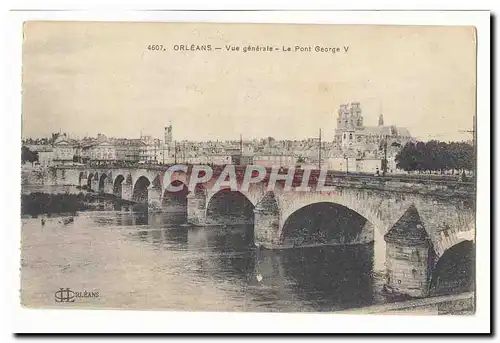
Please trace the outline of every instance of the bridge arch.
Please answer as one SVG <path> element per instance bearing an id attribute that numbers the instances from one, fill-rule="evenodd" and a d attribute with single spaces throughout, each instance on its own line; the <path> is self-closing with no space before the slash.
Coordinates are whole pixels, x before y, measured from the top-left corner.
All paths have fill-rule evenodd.
<path id="1" fill-rule="evenodd" d="M 375 235 L 378 237 L 382 237 L 390 227 L 388 227 L 382 218 L 381 214 L 372 210 L 372 206 L 363 206 L 364 202 L 352 197 L 335 194 L 315 192 L 293 192 L 293 194 L 282 194 L 277 198 L 280 208 L 280 225 L 279 236 L 281 236 L 281 232 L 285 223 L 289 217 L 292 214 L 303 207 L 317 203 L 333 203 L 344 207 L 355 212 L 366 219 L 370 223 L 374 226 Z"/>
<path id="2" fill-rule="evenodd" d="M 161 179 L 163 188 L 165 189 L 171 184 L 172 184 L 177 181 L 183 183 L 181 184 L 188 185 L 189 183 L 189 178 L 186 172 L 185 172 L 181 170 L 177 170 L 177 171 L 171 173 L 167 173 L 167 171 L 164 172 L 162 177 Z"/>
<path id="3" fill-rule="evenodd" d="M 125 179 L 125 177 L 121 174 L 120 174 L 116 176 L 113 182 L 113 194 L 117 197 L 121 198 L 122 196 L 122 185 Z"/>
<path id="4" fill-rule="evenodd" d="M 440 295 L 468 291 L 472 291 L 475 285 L 475 245 L 473 240 L 463 240 L 450 247 L 439 257 L 431 275 L 430 286 L 430 295 Z"/>
<path id="5" fill-rule="evenodd" d="M 239 191 L 233 191 L 229 188 L 223 188 L 207 197 L 206 206 L 206 214 L 207 222 L 212 223 L 235 224 L 254 224 L 254 205 L 245 194 Z"/>
<path id="6" fill-rule="evenodd" d="M 462 242 L 467 241 L 475 241 L 475 230 L 469 227 L 465 227 L 465 230 L 449 228 L 439 231 L 435 236 L 435 240 L 433 243 L 435 252 L 437 257 L 441 257 L 446 251 L 450 249 L 454 246 Z"/>
<path id="7" fill-rule="evenodd" d="M 365 217 L 356 211 L 345 206 L 331 201 L 321 201 L 307 204 L 299 208 L 289 215 L 283 223 L 279 235 L 280 242 L 285 245 L 301 246 L 302 245 L 335 244 L 341 245 L 348 244 L 362 244 L 369 243 L 374 241 L 374 225 Z"/>
<path id="8" fill-rule="evenodd" d="M 148 201 L 148 188 L 151 184 L 151 181 L 146 176 L 142 175 L 136 179 L 136 180 L 133 187 L 132 200 L 138 203 L 147 203 Z"/>
<path id="9" fill-rule="evenodd" d="M 94 175 L 92 172 L 88 174 L 87 181 L 87 188 L 90 190 L 92 187 L 92 180 L 94 179 Z"/>
<path id="10" fill-rule="evenodd" d="M 99 183 L 98 188 L 99 192 L 104 192 L 105 184 L 106 180 L 108 176 L 107 174 L 103 172 L 100 177 L 99 179 Z"/>
<path id="11" fill-rule="evenodd" d="M 171 191 L 170 187 L 165 187 L 162 196 L 162 204 L 163 208 L 168 210 L 170 212 L 177 212 L 181 211 L 185 212 L 187 207 L 187 197 L 189 192 L 186 184 L 179 180 L 173 180 L 171 183 L 172 186 L 180 189 L 176 191 Z"/>

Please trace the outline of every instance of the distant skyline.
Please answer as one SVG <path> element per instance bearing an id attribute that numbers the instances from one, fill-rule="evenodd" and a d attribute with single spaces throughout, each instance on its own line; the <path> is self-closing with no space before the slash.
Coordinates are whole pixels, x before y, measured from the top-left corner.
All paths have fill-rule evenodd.
<path id="1" fill-rule="evenodd" d="M 324 140 L 331 141 L 336 127 L 337 110 L 341 104 L 357 101 L 361 102 L 365 126 L 376 126 L 382 108 L 386 125 L 405 126 L 416 139 L 471 140 L 473 134 L 460 131 L 473 129 L 473 118 L 475 110 L 475 38 L 473 27 L 347 26 L 243 24 L 88 23 L 33 22 L 25 24 L 23 55 L 23 138 L 47 137 L 59 131 L 78 137 L 96 136 L 99 132 L 111 137 L 139 138 L 141 133 L 163 139 L 163 129 L 171 120 L 174 140 L 238 140 L 241 133 L 245 139 L 272 137 L 276 139 L 304 139 L 316 137 L 321 127 Z M 173 52 L 173 44 L 227 45 L 320 46 L 350 46 L 347 54 L 266 52 L 234 53 L 220 51 L 204 52 Z M 170 50 L 165 52 L 149 51 L 148 44 L 161 44 Z"/>

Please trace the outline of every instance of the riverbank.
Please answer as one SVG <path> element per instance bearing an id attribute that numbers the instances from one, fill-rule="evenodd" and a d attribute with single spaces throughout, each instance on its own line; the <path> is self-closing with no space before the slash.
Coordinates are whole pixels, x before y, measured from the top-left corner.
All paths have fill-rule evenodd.
<path id="1" fill-rule="evenodd" d="M 22 194 L 21 199 L 21 214 L 36 217 L 43 214 L 48 215 L 61 213 L 72 214 L 76 214 L 76 212 L 94 209 L 98 206 L 106 203 L 114 207 L 134 205 L 133 202 L 121 199 L 109 194 L 93 193 L 85 193 L 81 192 L 77 194 L 63 193 L 52 194 L 43 192 L 34 192 L 27 194 Z"/>
<path id="2" fill-rule="evenodd" d="M 351 314 L 414 314 L 429 315 L 433 314 L 448 315 L 472 315 L 475 311 L 474 292 L 465 292 L 465 293 L 408 300 L 400 302 L 396 302 L 385 304 L 379 304 L 366 307 L 342 311 L 342 313 Z"/>

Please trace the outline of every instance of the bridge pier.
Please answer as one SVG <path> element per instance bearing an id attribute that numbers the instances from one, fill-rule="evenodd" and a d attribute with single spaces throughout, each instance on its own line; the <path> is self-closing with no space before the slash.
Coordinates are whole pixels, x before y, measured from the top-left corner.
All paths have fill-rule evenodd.
<path id="1" fill-rule="evenodd" d="M 99 180 L 97 180 L 94 178 L 92 178 L 91 183 L 91 188 L 94 192 L 98 192 L 99 190 Z"/>
<path id="2" fill-rule="evenodd" d="M 384 237 L 387 244 L 386 250 L 387 256 L 387 277 L 386 284 L 389 290 L 401 294 L 405 294 L 414 297 L 424 297 L 428 295 L 430 277 L 433 259 L 430 238 L 422 224 L 419 213 L 413 204 L 394 225 Z"/>
<path id="3" fill-rule="evenodd" d="M 197 194 L 194 192 L 192 192 L 187 195 L 187 219 L 188 223 L 196 225 L 204 225 L 206 222 L 206 196 L 203 194 Z"/>
<path id="4" fill-rule="evenodd" d="M 109 182 L 105 182 L 104 186 L 104 190 L 103 193 L 108 194 L 113 194 L 113 184 Z"/>
<path id="5" fill-rule="evenodd" d="M 269 199 L 265 197 L 261 202 L 257 204 L 254 210 L 254 241 L 257 246 L 261 246 L 269 248 L 275 246 L 280 245 L 279 228 L 279 210 L 274 199 Z"/>
<path id="6" fill-rule="evenodd" d="M 122 185 L 122 191 L 121 198 L 124 200 L 132 201 L 133 193 L 133 185 L 124 182 Z"/>
<path id="7" fill-rule="evenodd" d="M 152 185 L 148 187 L 148 208 L 156 212 L 160 212 L 162 208 L 162 202 L 161 204 L 162 194 L 162 189 Z"/>

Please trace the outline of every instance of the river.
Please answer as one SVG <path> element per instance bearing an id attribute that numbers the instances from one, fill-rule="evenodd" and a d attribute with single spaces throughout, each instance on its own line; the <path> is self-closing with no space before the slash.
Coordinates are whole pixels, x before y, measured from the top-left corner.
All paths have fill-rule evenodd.
<path id="1" fill-rule="evenodd" d="M 252 226 L 228 226 L 194 227 L 175 223 L 175 216 L 164 214 L 149 214 L 120 211 L 87 211 L 78 213 L 73 222 L 64 224 L 63 217 L 50 217 L 43 226 L 40 218 L 22 218 L 22 303 L 30 307 L 62 307 L 158 309 L 236 311 L 331 311 L 368 305 L 384 301 L 381 295 L 382 280 L 371 276 L 372 246 L 307 248 L 279 251 L 259 251 L 252 246 Z M 61 288 L 69 288 L 74 292 L 99 291 L 99 298 L 78 298 L 72 303 L 56 303 L 54 293 Z"/>

